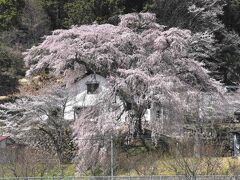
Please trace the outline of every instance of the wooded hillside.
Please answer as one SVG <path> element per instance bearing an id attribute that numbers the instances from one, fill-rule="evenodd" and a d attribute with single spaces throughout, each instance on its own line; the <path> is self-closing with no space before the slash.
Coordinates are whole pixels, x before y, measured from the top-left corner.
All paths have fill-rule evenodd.
<path id="1" fill-rule="evenodd" d="M 24 67 L 21 53 L 32 46 L 38 44 L 43 36 L 49 34 L 53 30 L 61 28 L 66 29 L 73 25 L 89 24 L 96 22 L 101 24 L 104 23 L 118 24 L 119 20 L 118 15 L 133 12 L 152 12 L 157 14 L 157 22 L 168 27 L 177 27 L 189 29 L 195 32 L 200 32 L 209 31 L 214 33 L 216 42 L 215 46 L 217 49 L 212 57 L 199 60 L 205 62 L 207 68 L 211 70 L 212 76 L 221 81 L 227 85 L 236 85 L 239 83 L 240 65 L 239 61 L 240 8 L 240 0 L 220 0 L 216 1 L 198 0 L 128 0 L 90 0 L 92 1 L 81 0 L 0 0 L 0 7 L 1 12 L 0 19 L 0 50 L 1 72 L 0 95 L 6 95 L 15 91 L 18 83 L 18 79 L 24 76 Z M 223 13 L 220 9 L 224 6 Z"/>

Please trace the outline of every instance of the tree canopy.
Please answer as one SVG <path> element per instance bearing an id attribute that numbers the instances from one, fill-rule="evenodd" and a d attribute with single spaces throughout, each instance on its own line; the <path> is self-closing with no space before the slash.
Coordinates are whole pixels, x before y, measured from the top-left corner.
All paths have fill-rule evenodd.
<path id="1" fill-rule="evenodd" d="M 19 16 L 21 13 L 24 6 L 24 0 L 1 0 L 0 3 L 0 13 L 1 11 L 0 20 L 0 32 L 4 30 L 8 30 L 10 28 L 19 24 Z"/>

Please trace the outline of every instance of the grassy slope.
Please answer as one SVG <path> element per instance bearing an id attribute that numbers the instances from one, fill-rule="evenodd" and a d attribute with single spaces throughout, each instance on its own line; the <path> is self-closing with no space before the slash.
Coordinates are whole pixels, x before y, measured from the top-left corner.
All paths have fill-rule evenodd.
<path id="1" fill-rule="evenodd" d="M 189 166 L 188 167 L 193 170 L 199 174 L 206 175 L 213 175 L 211 174 L 220 175 L 233 175 L 240 174 L 240 158 L 225 157 L 225 158 L 210 158 L 203 160 L 190 158 L 182 160 L 170 159 L 168 158 L 159 160 L 151 161 L 152 159 L 146 156 L 145 155 L 140 164 L 136 163 L 136 167 L 133 167 L 127 171 L 127 170 L 122 168 L 118 170 L 117 175 L 122 176 L 128 176 L 151 175 L 168 175 L 185 174 L 186 172 L 184 168 L 179 164 L 184 164 L 185 161 L 185 167 Z M 44 176 L 61 176 L 61 169 L 59 166 L 55 166 L 47 172 L 46 172 Z M 74 176 L 75 172 L 75 165 L 69 164 L 64 167 L 64 176 Z M 5 166 L 0 165 L 0 176 L 3 176 L 2 172 L 4 171 L 4 177 L 12 177 L 14 176 L 10 169 Z M 35 176 L 40 176 L 40 174 L 36 174 Z"/>

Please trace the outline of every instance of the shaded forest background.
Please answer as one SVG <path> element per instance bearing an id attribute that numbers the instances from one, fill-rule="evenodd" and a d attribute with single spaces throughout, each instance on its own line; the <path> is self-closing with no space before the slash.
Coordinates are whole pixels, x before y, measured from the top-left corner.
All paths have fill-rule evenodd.
<path id="1" fill-rule="evenodd" d="M 191 30 L 194 32 L 211 30 L 209 22 L 199 22 L 189 15 L 188 9 L 190 3 L 197 0 L 109 0 L 0 0 L 0 96 L 8 95 L 17 91 L 18 80 L 24 76 L 25 72 L 22 53 L 27 49 L 39 43 L 44 35 L 50 34 L 52 30 L 59 29 L 66 29 L 74 25 L 97 23 L 101 24 L 104 23 L 118 24 L 118 15 L 134 12 L 151 12 L 156 13 L 158 23 L 162 24 L 168 27 L 178 27 Z M 227 0 L 224 9 L 224 13 L 216 18 L 221 22 L 220 25 L 211 26 L 215 36 L 217 49 L 214 57 L 204 60 L 206 66 L 211 72 L 212 76 L 226 85 L 238 85 L 240 81 L 240 42 L 238 40 L 240 33 L 240 0 Z M 225 27 L 217 29 L 221 24 Z"/>

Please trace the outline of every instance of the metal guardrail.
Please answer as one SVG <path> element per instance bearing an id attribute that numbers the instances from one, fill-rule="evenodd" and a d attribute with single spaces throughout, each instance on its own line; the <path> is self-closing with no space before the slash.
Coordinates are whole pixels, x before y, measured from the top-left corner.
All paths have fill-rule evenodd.
<path id="1" fill-rule="evenodd" d="M 80 177 L 12 177 L 0 178 L 0 180 L 240 180 L 240 176 L 198 176 L 194 177 L 188 176 L 112 176 L 114 177 L 108 176 L 84 176 Z"/>

